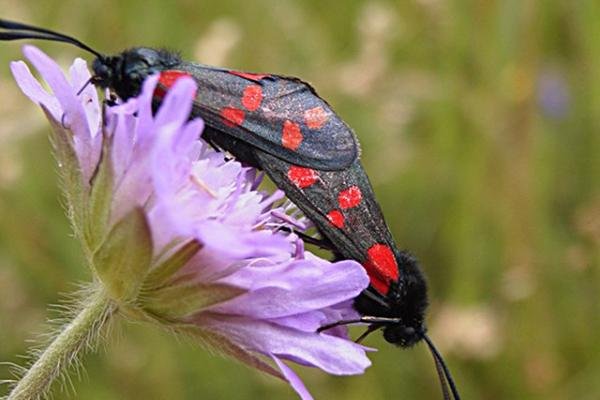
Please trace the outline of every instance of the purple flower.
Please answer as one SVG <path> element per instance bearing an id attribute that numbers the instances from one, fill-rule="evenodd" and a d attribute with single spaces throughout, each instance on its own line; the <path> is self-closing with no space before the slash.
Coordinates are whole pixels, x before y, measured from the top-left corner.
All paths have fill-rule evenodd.
<path id="1" fill-rule="evenodd" d="M 539 106 L 543 114 L 549 118 L 558 120 L 563 119 L 568 115 L 571 98 L 569 85 L 565 78 L 563 73 L 559 69 L 547 67 L 543 69 L 538 77 L 537 88 L 537 98 Z"/>
<path id="2" fill-rule="evenodd" d="M 43 107 L 54 129 L 51 137 L 55 150 L 72 224 L 94 274 L 127 317 L 155 323 L 174 332 L 192 336 L 207 346 L 289 382 L 303 399 L 312 398 L 299 379 L 283 360 L 320 368 L 329 373 L 341 375 L 362 373 L 370 364 L 363 347 L 348 340 L 344 327 L 316 334 L 317 327 L 345 318 L 356 317 L 351 302 L 369 283 L 362 266 L 353 261 L 329 262 L 304 251 L 303 242 L 294 234 L 286 234 L 278 228 L 305 226 L 307 221 L 290 216 L 290 203 L 281 203 L 283 192 L 270 194 L 257 190 L 260 180 L 255 171 L 212 150 L 198 138 L 204 125 L 200 119 L 188 120 L 196 85 L 191 78 L 182 78 L 170 89 L 157 113 L 153 116 L 151 104 L 158 77 L 147 79 L 139 97 L 105 110 L 104 121 L 95 88 L 88 86 L 77 95 L 90 76 L 84 61 L 77 58 L 70 70 L 69 80 L 54 62 L 36 47 L 26 46 L 23 53 L 47 82 L 54 94 L 47 93 L 32 75 L 24 62 L 13 62 L 11 68 L 18 84 L 27 96 Z"/>

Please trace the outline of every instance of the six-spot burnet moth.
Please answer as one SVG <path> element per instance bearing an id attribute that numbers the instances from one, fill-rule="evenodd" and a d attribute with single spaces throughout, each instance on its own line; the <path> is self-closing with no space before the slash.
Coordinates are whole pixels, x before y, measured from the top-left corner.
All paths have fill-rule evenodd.
<path id="1" fill-rule="evenodd" d="M 459 398 L 454 382 L 443 360 L 426 333 L 424 315 L 428 304 L 426 283 L 416 260 L 408 253 L 398 250 L 384 219 L 367 176 L 359 160 L 359 145 L 352 130 L 315 91 L 310 85 L 296 78 L 271 74 L 254 74 L 182 61 L 175 53 L 149 48 L 133 48 L 114 56 L 103 55 L 75 38 L 49 30 L 0 19 L 0 40 L 37 39 L 70 43 L 95 55 L 91 83 L 101 88 L 108 88 L 122 100 L 138 95 L 145 77 L 159 73 L 159 84 L 153 96 L 158 103 L 172 84 L 182 76 L 191 76 L 198 83 L 198 92 L 194 101 L 192 116 L 202 118 L 207 126 L 202 137 L 214 147 L 227 151 L 241 161 L 263 170 L 314 223 L 324 238 L 320 243 L 342 257 L 354 259 L 362 263 L 370 278 L 370 285 L 355 301 L 354 306 L 363 317 L 322 327 L 320 331 L 342 324 L 366 323 L 370 326 L 358 340 L 381 328 L 386 341 L 404 347 L 409 347 L 422 340 L 428 345 L 436 365 L 445 398 Z"/>

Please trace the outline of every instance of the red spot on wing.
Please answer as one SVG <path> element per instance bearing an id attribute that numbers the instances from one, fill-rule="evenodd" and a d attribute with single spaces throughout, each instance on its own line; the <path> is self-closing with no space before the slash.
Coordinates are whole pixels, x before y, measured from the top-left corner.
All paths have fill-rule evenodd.
<path id="1" fill-rule="evenodd" d="M 397 281 L 399 278 L 399 273 L 395 255 L 394 254 L 390 247 L 384 244 L 376 244 L 367 249 L 367 259 L 363 264 L 370 278 L 371 284 L 375 289 L 384 294 L 387 294 L 391 281 Z"/>
<path id="2" fill-rule="evenodd" d="M 155 89 L 154 95 L 158 97 L 164 97 L 168 89 L 172 87 L 178 79 L 185 76 L 190 77 L 191 75 L 187 72 L 175 70 L 167 70 L 161 72 L 159 77 L 158 84 Z"/>
<path id="3" fill-rule="evenodd" d="M 234 71 L 233 70 L 228 72 L 233 75 L 234 75 L 250 80 L 255 81 L 259 81 L 264 78 L 270 75 L 266 74 L 259 74 Z"/>
<path id="4" fill-rule="evenodd" d="M 244 120 L 245 116 L 245 112 L 243 110 L 232 107 L 224 107 L 220 113 L 224 124 L 230 127 L 238 126 L 242 124 Z"/>
<path id="5" fill-rule="evenodd" d="M 342 213 L 338 210 L 332 210 L 327 214 L 327 218 L 331 224 L 338 228 L 343 228 L 345 223 L 345 219 Z"/>
<path id="6" fill-rule="evenodd" d="M 326 123 L 329 118 L 329 114 L 320 106 L 313 108 L 305 111 L 304 115 L 304 119 L 306 124 L 310 129 L 314 130 L 319 129 Z"/>
<path id="7" fill-rule="evenodd" d="M 389 283 L 384 281 L 379 278 L 375 276 L 371 276 L 369 273 L 370 280 L 370 284 L 380 293 L 384 295 L 388 294 L 389 288 Z M 368 267 L 365 263 L 364 265 L 368 272 Z"/>
<path id="8" fill-rule="evenodd" d="M 358 186 L 352 186 L 342 191 L 338 195 L 338 201 L 340 208 L 345 209 L 351 208 L 356 206 L 361 203 L 362 198 L 362 194 Z"/>
<path id="9" fill-rule="evenodd" d="M 292 121 L 286 120 L 283 125 L 282 136 L 282 145 L 287 148 L 291 150 L 296 150 L 300 145 L 303 139 L 303 136 L 301 132 L 300 126 Z"/>
<path id="10" fill-rule="evenodd" d="M 241 103 L 246 109 L 250 111 L 254 111 L 259 108 L 263 98 L 263 94 L 262 89 L 260 85 L 251 84 L 244 89 L 242 98 Z"/>
<path id="11" fill-rule="evenodd" d="M 291 166 L 287 173 L 288 179 L 294 183 L 298 188 L 303 189 L 308 187 L 314 184 L 318 179 L 318 173 L 313 169 L 296 166 Z"/>

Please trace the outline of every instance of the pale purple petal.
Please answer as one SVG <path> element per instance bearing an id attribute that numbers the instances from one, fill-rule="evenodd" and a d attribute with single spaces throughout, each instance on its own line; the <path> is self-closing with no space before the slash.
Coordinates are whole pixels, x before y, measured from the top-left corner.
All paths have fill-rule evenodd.
<path id="1" fill-rule="evenodd" d="M 347 320 L 353 320 L 360 317 L 359 313 L 352 308 L 353 300 L 349 300 L 333 306 L 314 311 L 310 311 L 302 314 L 298 314 L 285 317 L 269 319 L 276 324 L 286 326 L 307 332 L 315 332 L 321 327 L 335 322 Z M 348 330 L 346 325 L 341 325 L 336 327 L 328 329 L 321 333 L 348 339 Z"/>
<path id="2" fill-rule="evenodd" d="M 361 316 L 353 307 L 354 299 L 350 299 L 333 306 L 329 307 L 322 310 L 325 316 L 324 322 L 321 326 L 340 321 L 351 320 L 356 320 Z M 344 338 L 348 338 L 348 331 L 347 326 L 341 325 L 324 331 L 323 333 Z M 372 350 L 371 348 L 366 350 Z"/>
<path id="3" fill-rule="evenodd" d="M 365 349 L 360 345 L 338 337 L 325 334 L 308 333 L 284 326 L 280 326 L 263 320 L 253 320 L 244 317 L 222 316 L 211 314 L 201 314 L 196 321 L 200 325 L 211 328 L 216 331 L 231 338 L 245 347 L 264 354 L 273 354 L 285 359 L 291 359 L 297 362 L 301 360 L 303 364 L 317 367 L 331 374 L 340 375 L 361 374 L 371 364 L 365 353 Z"/>
<path id="4" fill-rule="evenodd" d="M 182 126 L 189 118 L 192 106 L 192 100 L 194 99 L 197 86 L 194 80 L 188 77 L 182 77 L 176 81 L 167 93 L 156 116 L 155 124 L 165 126 L 173 124 L 177 126 Z"/>
<path id="5" fill-rule="evenodd" d="M 159 79 L 159 75 L 155 74 L 147 78 L 144 82 L 141 93 L 137 98 L 137 101 L 139 105 L 138 114 L 138 136 L 145 135 L 149 135 L 153 132 L 154 120 L 152 106 L 152 102 L 153 94 Z"/>
<path id="6" fill-rule="evenodd" d="M 367 285 L 369 281 L 364 269 L 360 264 L 354 261 L 342 261 L 335 263 L 323 262 L 319 265 L 309 260 L 299 260 L 290 263 L 284 270 L 276 271 L 272 268 L 267 269 L 253 268 L 249 267 L 227 278 L 227 283 L 244 288 L 253 280 L 253 290 L 228 302 L 218 305 L 215 310 L 226 313 L 251 316 L 259 318 L 280 318 L 315 310 L 334 305 L 349 298 L 358 296 Z"/>
<path id="7" fill-rule="evenodd" d="M 292 315 L 288 317 L 270 319 L 274 324 L 281 325 L 300 330 L 304 332 L 315 332 L 323 326 L 331 324 L 339 321 L 354 320 L 360 317 L 360 314 L 355 311 L 352 307 L 354 300 L 350 300 L 342 303 L 316 311 L 310 311 L 303 314 Z M 349 340 L 348 333 L 348 327 L 341 325 L 320 332 L 324 335 L 336 336 L 344 339 Z"/>
<path id="8" fill-rule="evenodd" d="M 274 324 L 285 326 L 306 332 L 314 333 L 322 326 L 326 325 L 331 321 L 338 321 L 336 320 L 330 320 L 324 312 L 320 311 L 311 311 L 301 314 L 296 314 L 288 316 L 270 319 Z M 331 334 L 328 330 L 325 334 Z"/>
<path id="9" fill-rule="evenodd" d="M 125 173 L 129 168 L 133 154 L 135 142 L 134 134 L 138 120 L 134 117 L 133 113 L 116 113 L 110 116 L 116 121 L 116 126 L 112 133 L 113 144 L 111 153 L 113 165 L 115 186 L 119 187 Z"/>
<path id="10" fill-rule="evenodd" d="M 43 106 L 50 111 L 51 114 L 56 121 L 60 121 L 62 114 L 62 109 L 56 97 L 49 94 L 33 76 L 31 73 L 27 64 L 22 61 L 15 62 L 11 62 L 10 67 L 13 75 L 17 83 L 26 96 L 36 103 Z"/>
<path id="11" fill-rule="evenodd" d="M 100 131 L 101 115 L 101 110 L 97 91 L 94 85 L 89 82 L 91 75 L 85 60 L 78 57 L 68 71 L 71 78 L 71 86 L 75 93 L 78 93 L 84 87 L 83 91 L 79 94 L 80 102 L 83 106 L 87 121 L 89 131 L 92 136 L 97 136 Z"/>
<path id="12" fill-rule="evenodd" d="M 235 181 L 242 171 L 242 167 L 240 163 L 231 161 L 227 162 L 222 159 L 218 161 L 207 159 L 203 159 L 195 162 L 192 167 L 192 172 L 195 178 L 203 183 L 214 192 L 224 189 L 226 190 L 225 196 L 230 195 L 236 188 Z M 258 199 L 256 200 L 260 202 L 260 197 L 253 192 L 248 194 Z M 218 168 L 219 172 L 218 174 L 214 173 L 214 168 Z"/>
<path id="13" fill-rule="evenodd" d="M 60 68 L 55 62 L 40 50 L 32 46 L 26 45 L 22 50 L 28 59 L 42 75 L 52 90 L 61 105 L 63 112 L 68 113 L 67 120 L 68 125 L 74 132 L 79 133 L 86 137 L 90 137 L 86 116 L 82 106 L 78 99 L 73 92 L 73 89 Z"/>
<path id="14" fill-rule="evenodd" d="M 276 356 L 270 355 L 281 371 L 288 382 L 297 393 L 302 400 L 313 400 L 313 398 L 310 394 L 301 380 L 295 372 Z"/>
<path id="15" fill-rule="evenodd" d="M 154 123 L 142 123 L 138 114 L 138 124 L 134 132 L 115 130 L 115 139 L 117 143 L 134 142 L 133 147 L 126 145 L 120 153 L 114 155 L 115 165 L 118 160 L 126 163 L 123 170 L 119 170 L 122 176 L 118 180 L 115 193 L 115 207 L 112 214 L 115 220 L 126 214 L 133 207 L 145 204 L 155 187 L 157 177 L 162 178 L 166 181 L 171 181 L 173 177 L 168 168 L 174 160 L 168 149 L 178 137 L 184 135 L 188 138 L 192 136 L 192 128 L 201 129 L 202 125 L 194 122 L 191 129 L 181 130 L 181 126 L 174 123 L 164 126 Z M 136 106 L 138 112 L 150 113 L 150 107 L 142 101 L 150 101 L 159 76 L 153 76 L 145 81 L 141 96 L 136 103 L 130 102 L 118 107 L 116 112 L 123 111 L 123 115 Z M 177 83 L 167 94 L 165 101 L 180 96 L 180 92 L 186 95 L 193 91 L 193 87 L 190 88 L 190 82 Z M 151 131 L 142 131 L 142 126 Z M 159 174 L 153 173 L 157 170 L 161 172 Z M 195 135 L 201 134 L 198 129 Z"/>
<path id="16" fill-rule="evenodd" d="M 198 139 L 201 133 L 204 129 L 204 121 L 199 118 L 189 121 L 183 126 L 179 141 L 178 142 L 186 145 L 184 146 L 179 145 L 181 152 L 185 154 L 188 159 L 193 160 L 197 160 L 198 158 L 201 146 L 200 143 L 201 143 Z"/>
<path id="17" fill-rule="evenodd" d="M 183 137 L 178 137 L 180 130 L 173 124 L 162 126 L 157 129 L 157 144 L 154 149 L 152 162 L 154 187 L 160 197 L 164 193 L 173 194 L 181 189 L 181 186 L 189 183 L 189 179 L 191 175 L 192 160 L 188 158 L 186 153 L 176 152 L 176 146 L 184 147 L 183 140 L 189 140 L 187 144 L 190 147 L 194 141 L 189 139 L 189 136 Z"/>
<path id="18" fill-rule="evenodd" d="M 275 210 L 271 210 L 271 215 L 276 218 L 282 221 L 283 222 L 295 227 L 301 231 L 305 231 L 307 228 L 307 226 L 296 219 L 285 213 L 283 210 L 279 209 L 273 209 Z"/>
<path id="19" fill-rule="evenodd" d="M 195 276 L 194 282 L 211 282 L 222 284 L 231 285 L 227 283 L 227 278 L 252 265 L 260 265 L 273 267 L 283 263 L 284 264 L 290 261 L 289 253 L 282 253 L 274 256 L 246 259 L 242 260 L 229 258 L 227 254 L 224 255 L 210 248 L 203 248 L 186 266 L 181 273 L 188 276 L 192 271 Z"/>
<path id="20" fill-rule="evenodd" d="M 197 225 L 195 232 L 195 236 L 208 247 L 228 255 L 229 257 L 241 259 L 251 257 L 260 257 L 272 255 L 290 251 L 291 245 L 285 238 L 266 231 L 246 232 L 227 225 L 209 220 Z"/>
<path id="21" fill-rule="evenodd" d="M 80 161 L 81 168 L 86 182 L 90 179 L 96 165 L 98 150 L 93 148 L 92 138 L 92 134 L 89 129 L 86 114 L 82 105 L 71 85 L 63 74 L 59 66 L 50 58 L 40 50 L 32 46 L 24 46 L 23 52 L 28 59 L 36 68 L 44 78 L 52 90 L 59 102 L 63 112 L 60 121 L 73 132 L 75 148 Z"/>
<path id="22" fill-rule="evenodd" d="M 185 274 L 193 273 L 195 277 L 195 282 L 203 282 L 216 283 L 233 274 L 247 267 L 248 263 L 264 262 L 272 265 L 276 263 L 272 257 L 268 259 L 254 259 L 251 261 L 244 260 L 242 261 L 230 258 L 227 254 L 224 255 L 220 252 L 210 248 L 203 248 L 203 250 L 196 255 L 181 272 Z"/>
<path id="23" fill-rule="evenodd" d="M 265 201 L 249 194 L 240 194 L 232 205 L 232 206 L 227 209 L 227 213 L 225 216 L 225 221 L 229 222 L 247 226 L 252 226 L 262 214 L 265 207 Z"/>

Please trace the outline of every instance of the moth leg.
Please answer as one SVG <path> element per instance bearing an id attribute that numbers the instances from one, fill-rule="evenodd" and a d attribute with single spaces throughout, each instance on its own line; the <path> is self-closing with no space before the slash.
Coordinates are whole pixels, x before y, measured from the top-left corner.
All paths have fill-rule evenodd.
<path id="1" fill-rule="evenodd" d="M 332 243 L 328 239 L 324 238 L 316 238 L 305 233 L 300 231 L 295 230 L 289 227 L 281 227 L 280 230 L 286 232 L 290 233 L 294 233 L 297 235 L 306 243 L 314 245 L 325 250 L 334 251 Z"/>
<path id="2" fill-rule="evenodd" d="M 222 152 L 223 150 L 211 139 L 207 138 L 203 138 L 204 141 L 214 150 L 218 152 Z"/>
<path id="3" fill-rule="evenodd" d="M 383 326 L 376 324 L 372 324 L 368 326 L 368 327 L 355 341 L 355 343 L 360 343 L 369 335 L 373 332 L 381 328 Z"/>

